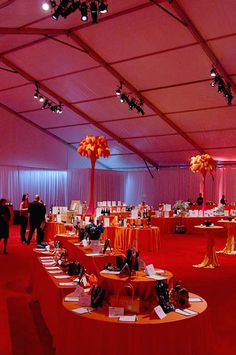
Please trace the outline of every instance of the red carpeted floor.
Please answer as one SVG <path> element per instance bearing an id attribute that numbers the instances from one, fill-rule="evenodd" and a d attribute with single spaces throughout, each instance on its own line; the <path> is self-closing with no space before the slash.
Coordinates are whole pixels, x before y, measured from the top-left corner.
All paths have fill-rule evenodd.
<path id="1" fill-rule="evenodd" d="M 205 298 L 208 304 L 209 319 L 213 333 L 212 355 L 236 355 L 235 344 L 235 326 L 236 314 L 235 305 L 236 283 L 236 256 L 219 255 L 220 267 L 213 269 L 196 269 L 191 266 L 203 260 L 206 242 L 202 235 L 195 235 L 164 235 L 161 239 L 161 252 L 150 255 L 141 255 L 147 263 L 152 263 L 156 266 L 170 270 L 174 275 L 175 280 L 180 279 L 185 287 Z M 41 315 L 39 304 L 31 299 L 30 280 L 30 272 L 32 253 L 32 246 L 21 245 L 19 235 L 19 226 L 12 226 L 7 255 L 2 254 L 3 245 L 1 240 L 0 249 L 0 355 L 55 355 L 55 350 L 52 345 L 52 338 Z M 221 235 L 216 238 L 216 249 L 222 249 L 225 243 L 225 237 Z M 163 355 L 171 355 L 163 353 Z"/>

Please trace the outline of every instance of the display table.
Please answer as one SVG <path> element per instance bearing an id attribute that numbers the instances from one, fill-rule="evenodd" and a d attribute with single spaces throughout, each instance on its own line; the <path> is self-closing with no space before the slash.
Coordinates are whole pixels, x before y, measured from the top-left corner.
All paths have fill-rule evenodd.
<path id="1" fill-rule="evenodd" d="M 219 219 L 219 216 L 203 217 L 189 217 L 191 216 L 186 217 L 182 216 L 182 223 L 185 227 L 187 233 L 195 233 L 196 231 L 195 226 L 203 224 L 206 220 L 216 225 Z"/>
<path id="2" fill-rule="evenodd" d="M 48 242 L 54 239 L 55 235 L 61 233 L 66 233 L 65 223 L 50 222 L 46 222 L 44 232 L 44 242 Z"/>
<path id="3" fill-rule="evenodd" d="M 114 249 L 117 251 L 126 252 L 127 249 L 133 246 L 140 252 L 144 251 L 147 252 L 157 252 L 160 248 L 160 233 L 158 227 L 137 228 L 129 227 L 131 228 L 119 227 L 115 227 L 115 232 Z"/>
<path id="4" fill-rule="evenodd" d="M 209 226 L 199 225 L 194 226 L 203 233 L 205 234 L 207 241 L 206 251 L 205 256 L 202 262 L 192 266 L 200 268 L 214 268 L 218 266 L 219 266 L 219 264 L 215 249 L 215 242 L 214 238 L 215 234 L 216 233 L 222 230 L 224 228 L 221 226 L 217 226 L 213 225 Z"/>
<path id="5" fill-rule="evenodd" d="M 57 342 L 57 338 L 59 335 L 59 331 L 60 325 L 58 321 L 58 316 L 61 309 L 61 303 L 64 296 L 71 292 L 75 289 L 76 285 L 65 286 L 59 285 L 64 282 L 72 282 L 73 278 L 69 277 L 65 279 L 57 279 L 54 277 L 58 274 L 50 274 L 47 268 L 50 267 L 50 264 L 43 264 L 41 258 L 49 255 L 45 253 L 36 252 L 38 253 L 34 256 L 32 261 L 31 274 L 32 298 L 40 302 L 40 309 L 48 328 L 53 336 L 55 344 Z M 53 271 L 59 271 L 58 275 L 64 275 L 66 276 L 64 272 L 60 272 L 60 269 L 54 269 Z"/>
<path id="6" fill-rule="evenodd" d="M 221 253 L 229 255 L 235 255 L 236 253 L 235 248 L 235 244 L 236 226 L 236 220 L 222 220 L 222 219 L 217 222 L 224 225 L 223 226 L 227 229 L 227 238 L 225 248 L 224 246 L 223 250 L 217 251 L 217 253 Z"/>
<path id="7" fill-rule="evenodd" d="M 151 216 L 151 224 L 160 228 L 160 233 L 163 234 L 171 234 L 175 233 L 176 226 L 184 225 L 182 226 L 184 226 L 187 233 L 196 233 L 195 226 L 196 225 L 204 224 L 203 223 L 206 219 L 210 221 L 216 225 L 219 219 L 219 216 L 203 217 L 178 216 L 172 217 L 161 217 Z"/>
<path id="8" fill-rule="evenodd" d="M 132 285 L 134 292 L 134 296 L 141 299 L 144 304 L 144 308 L 146 303 L 150 307 L 152 300 L 156 298 L 155 285 L 157 281 L 156 279 L 146 277 L 144 271 L 136 271 L 135 275 L 129 276 L 120 274 L 116 275 L 107 273 L 106 270 L 100 272 L 101 281 L 100 279 L 101 284 L 106 290 L 108 296 L 113 296 L 118 294 L 118 293 L 123 291 L 125 285 L 130 284 Z M 173 287 L 172 281 L 173 275 L 172 273 L 166 270 L 157 269 L 157 274 L 155 274 L 161 278 L 165 279 L 169 286 L 169 289 Z"/>
<path id="9" fill-rule="evenodd" d="M 104 254 L 93 253 L 91 247 L 85 247 L 81 246 L 77 239 L 68 238 L 64 237 L 65 238 L 58 236 L 55 238 L 60 240 L 62 244 L 62 247 L 66 249 L 68 253 L 68 260 L 73 261 L 79 261 L 81 265 L 85 266 L 87 272 L 92 273 L 99 277 L 101 271 L 107 263 L 111 263 L 116 266 L 116 256 L 121 254 L 111 253 L 109 250 Z"/>
<path id="10" fill-rule="evenodd" d="M 175 233 L 175 229 L 177 225 L 181 225 L 182 223 L 182 217 L 163 217 L 151 216 L 151 225 L 159 227 L 161 235 L 162 234 L 171 234 Z"/>
<path id="11" fill-rule="evenodd" d="M 207 304 L 202 298 L 200 302 L 191 303 L 191 309 L 198 313 L 194 316 L 184 316 L 174 312 L 168 313 L 166 317 L 161 320 L 152 314 L 146 314 L 138 315 L 137 322 L 123 322 L 115 318 L 108 318 L 108 309 L 101 309 L 85 314 L 79 314 L 73 311 L 79 308 L 78 302 L 67 302 L 63 301 L 63 311 L 61 315 L 61 324 L 62 324 L 60 341 L 56 347 L 56 354 L 59 355 L 65 354 L 70 355 L 75 353 L 76 349 L 82 354 L 91 355 L 121 355 L 119 354 L 140 355 L 146 354 L 153 355 L 174 355 L 179 354 L 184 355 L 188 355 L 192 354 L 197 355 L 210 354 L 211 340 L 211 332 L 208 325 L 207 308 Z M 189 295 L 193 297 L 199 297 L 193 294 Z"/>

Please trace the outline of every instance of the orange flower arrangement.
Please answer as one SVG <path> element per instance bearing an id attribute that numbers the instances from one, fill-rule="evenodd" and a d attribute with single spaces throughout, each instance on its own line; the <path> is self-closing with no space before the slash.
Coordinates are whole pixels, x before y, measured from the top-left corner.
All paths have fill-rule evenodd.
<path id="1" fill-rule="evenodd" d="M 87 135 L 87 137 L 83 139 L 82 140 L 79 145 L 77 150 L 80 155 L 86 157 L 97 160 L 100 157 L 108 158 L 110 155 L 110 149 L 108 146 L 107 140 L 102 136 L 99 136 Z"/>
<path id="2" fill-rule="evenodd" d="M 95 168 L 96 160 L 100 158 L 101 157 L 108 158 L 110 155 L 110 149 L 108 146 L 107 140 L 103 136 L 99 136 L 87 135 L 86 138 L 82 139 L 78 147 L 77 151 L 81 156 L 90 158 L 91 162 L 91 168 L 90 191 L 90 198 L 88 210 L 87 209 L 86 215 L 93 215 L 95 211 L 94 202 L 94 182 Z"/>
<path id="3" fill-rule="evenodd" d="M 201 190 L 203 197 L 203 204 L 202 209 L 205 210 L 206 206 L 205 189 L 206 191 L 205 184 L 206 186 L 205 181 L 207 172 L 210 172 L 212 175 L 212 172 L 215 168 L 215 162 L 213 158 L 208 154 L 202 154 L 191 158 L 190 165 L 190 170 L 195 173 L 195 172 L 199 172 L 201 174 L 202 178 L 202 186 Z M 213 179 L 213 174 L 212 177 Z"/>
<path id="4" fill-rule="evenodd" d="M 215 168 L 215 162 L 213 158 L 208 154 L 201 154 L 203 155 L 198 155 L 194 157 L 191 158 L 190 165 L 190 170 L 195 173 L 195 172 L 199 172 L 203 175 L 204 175 L 208 172 L 212 172 Z"/>

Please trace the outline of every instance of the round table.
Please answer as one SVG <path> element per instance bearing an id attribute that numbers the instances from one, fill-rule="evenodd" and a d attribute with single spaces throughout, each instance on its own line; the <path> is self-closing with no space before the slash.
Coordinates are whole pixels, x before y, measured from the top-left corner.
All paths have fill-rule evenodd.
<path id="1" fill-rule="evenodd" d="M 135 297 L 140 299 L 142 303 L 142 307 L 145 309 L 149 306 L 153 300 L 155 301 L 156 297 L 155 286 L 157 282 L 157 279 L 146 277 L 144 271 L 136 271 L 134 275 L 130 276 L 119 274 L 114 274 L 106 273 L 106 269 L 100 272 L 100 278 L 101 284 L 106 290 L 108 297 L 115 298 L 113 297 L 123 292 L 126 285 L 131 285 L 133 288 Z M 166 280 L 170 287 L 173 287 L 172 282 L 173 274 L 169 271 L 166 270 L 156 269 L 156 275 Z"/>
<path id="2" fill-rule="evenodd" d="M 203 268 L 214 268 L 219 266 L 219 264 L 215 249 L 215 243 L 214 236 L 216 232 L 218 232 L 224 228 L 221 226 L 209 225 L 211 226 L 200 225 L 196 225 L 195 228 L 199 229 L 205 234 L 207 241 L 206 252 L 203 260 L 200 264 L 193 265 L 194 267 Z"/>
<path id="3" fill-rule="evenodd" d="M 229 255 L 234 255 L 236 254 L 235 247 L 235 243 L 236 225 L 236 221 L 235 219 L 229 220 L 224 220 L 222 219 L 218 221 L 218 223 L 222 223 L 226 228 L 227 230 L 227 238 L 225 246 L 222 250 L 218 251 L 217 252 L 217 253 L 221 253 Z"/>
<path id="4" fill-rule="evenodd" d="M 108 308 L 104 307 L 89 313 L 81 314 L 76 313 L 74 310 L 80 308 L 78 302 L 67 302 L 63 301 L 63 311 L 61 315 L 61 332 L 60 343 L 56 345 L 56 355 L 69 354 L 73 354 L 77 348 L 81 354 L 92 355 L 118 355 L 122 354 L 137 355 L 149 354 L 150 355 L 176 354 L 187 355 L 192 354 L 197 355 L 210 354 L 211 340 L 211 332 L 209 324 L 207 312 L 207 304 L 202 298 L 200 302 L 190 302 L 192 310 L 198 312 L 194 315 L 190 316 L 186 316 L 172 312 L 168 313 L 165 318 L 160 319 L 151 311 L 147 314 L 139 314 L 135 322 L 123 322 L 116 318 L 110 318 L 108 315 Z M 200 297 L 190 293 L 190 297 Z"/>

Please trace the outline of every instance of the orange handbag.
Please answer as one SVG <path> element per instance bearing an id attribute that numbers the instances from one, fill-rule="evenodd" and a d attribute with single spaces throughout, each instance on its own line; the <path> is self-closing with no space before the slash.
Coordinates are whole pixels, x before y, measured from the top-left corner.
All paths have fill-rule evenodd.
<path id="1" fill-rule="evenodd" d="M 137 297 L 135 297 L 135 294 L 133 285 L 129 283 L 125 283 L 118 291 L 116 295 L 111 295 L 109 299 L 110 303 L 113 307 L 123 307 L 126 312 L 137 313 L 141 313 L 141 299 Z"/>

